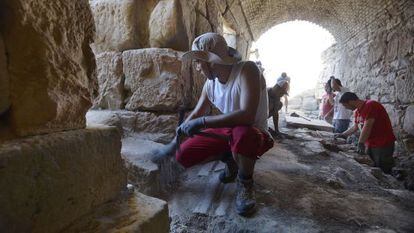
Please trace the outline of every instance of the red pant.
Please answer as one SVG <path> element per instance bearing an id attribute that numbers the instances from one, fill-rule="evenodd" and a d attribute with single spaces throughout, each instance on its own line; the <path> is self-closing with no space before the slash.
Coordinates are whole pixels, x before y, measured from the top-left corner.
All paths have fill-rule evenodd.
<path id="1" fill-rule="evenodd" d="M 226 152 L 231 151 L 253 159 L 257 159 L 268 150 L 273 147 L 273 141 L 267 134 L 263 133 L 258 129 L 254 127 L 240 126 L 232 128 L 210 128 L 203 131 L 206 132 L 228 136 L 231 140 L 220 139 L 196 135 L 182 143 L 178 152 L 177 150 L 176 157 L 177 161 L 185 167 L 190 167 L 205 161 L 209 158 L 216 156 L 219 160 L 219 156 Z"/>

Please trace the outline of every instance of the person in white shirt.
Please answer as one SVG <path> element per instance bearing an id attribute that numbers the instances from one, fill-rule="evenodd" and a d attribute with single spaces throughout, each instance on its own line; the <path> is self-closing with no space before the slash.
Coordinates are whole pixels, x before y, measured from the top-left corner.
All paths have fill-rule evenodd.
<path id="1" fill-rule="evenodd" d="M 286 72 L 282 72 L 281 76 L 277 79 L 277 83 L 285 83 L 289 84 L 287 86 L 286 94 L 283 96 L 284 100 L 285 111 L 287 114 L 288 108 L 288 95 L 290 88 L 290 84 L 291 80 L 289 76 L 288 77 Z"/>
<path id="2" fill-rule="evenodd" d="M 219 159 L 226 163 L 226 169 L 219 176 L 220 181 L 224 183 L 233 182 L 237 177 L 237 192 L 235 205 L 237 213 L 243 216 L 248 216 L 254 212 L 256 203 L 254 194 L 253 177 L 255 163 L 257 159 L 273 146 L 273 140 L 268 130 L 267 120 L 268 112 L 268 99 L 265 81 L 256 64 L 250 61 L 242 61 L 236 58 L 234 49 L 230 48 L 223 37 L 216 33 L 206 33 L 196 38 L 192 45 L 192 50 L 183 55 L 183 60 L 193 60 L 196 64 L 198 69 L 207 79 L 196 107 L 177 130 L 177 134 L 184 135 L 188 137 L 179 147 L 176 156 L 177 161 L 185 167 L 190 167 L 197 164 Z M 221 114 L 212 116 L 205 116 L 212 104 L 220 110 Z M 213 134 L 220 137 L 207 137 L 202 135 Z"/>
<path id="3" fill-rule="evenodd" d="M 352 111 L 345 108 L 339 101 L 342 95 L 346 92 L 350 92 L 351 91 L 347 88 L 342 86 L 341 81 L 333 76 L 331 76 L 330 79 L 331 88 L 336 92 L 336 94 L 334 98 L 334 114 L 333 119 L 334 133 L 342 133 L 346 131 L 349 127 L 350 123 L 350 119 L 352 115 Z"/>

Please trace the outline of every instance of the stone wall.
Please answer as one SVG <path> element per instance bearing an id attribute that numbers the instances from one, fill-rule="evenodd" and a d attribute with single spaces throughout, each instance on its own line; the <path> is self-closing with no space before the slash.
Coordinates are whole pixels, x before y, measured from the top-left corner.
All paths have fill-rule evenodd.
<path id="1" fill-rule="evenodd" d="M 95 61 L 92 51 L 89 46 L 93 39 L 94 29 L 92 15 L 87 0 L 75 1 L 53 1 L 41 0 L 37 1 L 5 0 L 0 3 L 1 15 L 1 31 L 7 56 L 7 71 L 9 79 L 9 86 L 10 98 L 7 104 L 2 103 L 1 109 L 8 105 L 10 106 L 8 127 L 16 134 L 20 136 L 34 135 L 71 129 L 85 128 L 85 113 L 91 105 L 92 94 L 96 87 L 94 74 L 95 68 Z M 4 52 L 0 44 L 0 65 L 4 73 Z M 0 74 L 2 85 L 4 82 L 4 74 Z"/>
<path id="2" fill-rule="evenodd" d="M 191 63 L 183 64 L 181 60 L 181 54 L 191 48 L 191 44 L 195 37 L 204 33 L 213 31 L 223 34 L 223 23 L 233 31 L 236 40 L 232 42 L 245 59 L 247 58 L 251 39 L 247 26 L 247 22 L 240 4 L 229 3 L 225 1 L 207 0 L 160 0 L 148 1 L 130 0 L 126 1 L 108 0 L 90 0 L 97 30 L 96 38 L 92 46 L 96 55 L 99 93 L 93 104 L 93 110 L 109 110 L 117 111 L 116 115 L 127 115 L 144 116 L 148 113 L 155 114 L 159 117 L 169 117 L 180 109 L 191 110 L 195 105 L 201 92 L 205 79 L 195 68 Z M 93 122 L 106 122 L 107 113 L 102 113 L 102 119 L 98 119 L 99 112 L 94 111 Z M 161 134 L 175 134 L 168 128 L 159 128 Z M 142 128 L 135 127 L 126 131 L 125 136 L 130 135 L 130 130 Z M 143 118 L 136 121 L 143 122 Z"/>
<path id="3" fill-rule="evenodd" d="M 58 232 L 78 218 L 88 213 L 103 203 L 115 199 L 126 186 L 126 170 L 120 155 L 121 145 L 119 132 L 114 127 L 96 127 L 86 129 L 63 132 L 12 140 L 0 145 L 0 232 Z"/>
<path id="4" fill-rule="evenodd" d="M 372 22 L 366 30 L 362 31 L 356 36 L 349 39 L 346 43 L 333 46 L 324 53 L 325 67 L 322 73 L 321 77 L 324 81 L 328 80 L 330 75 L 334 75 L 343 81 L 344 85 L 348 87 L 353 91 L 357 93 L 360 98 L 364 98 L 377 100 L 384 105 L 391 119 L 393 127 L 401 145 L 405 145 L 406 152 L 413 153 L 412 142 L 414 133 L 413 129 L 414 87 L 414 2 L 410 1 L 401 1 L 401 5 L 389 6 L 387 9 L 388 15 L 379 15 L 377 20 Z"/>
<path id="5" fill-rule="evenodd" d="M 97 91 L 96 68 L 95 57 L 90 46 L 93 40 L 95 29 L 91 10 L 87 0 L 58 0 L 54 1 L 40 0 L 6 0 L 0 2 L 0 232 L 59 232 L 69 224 L 103 204 L 118 197 L 126 185 L 126 173 L 121 154 L 121 136 L 116 128 L 108 127 L 95 127 L 86 129 L 86 112 L 91 107 L 93 98 Z M 115 70 L 120 66 L 116 63 L 110 67 L 99 67 L 102 75 L 102 69 Z M 118 88 L 115 80 L 114 83 L 108 84 L 110 90 Z M 108 102 L 108 98 L 100 102 Z"/>

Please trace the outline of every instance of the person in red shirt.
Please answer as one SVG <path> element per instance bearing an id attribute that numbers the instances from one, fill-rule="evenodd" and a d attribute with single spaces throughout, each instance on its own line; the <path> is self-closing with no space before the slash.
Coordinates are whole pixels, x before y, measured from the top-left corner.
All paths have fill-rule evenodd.
<path id="1" fill-rule="evenodd" d="M 348 136 L 360 129 L 361 132 L 358 143 L 358 153 L 367 153 L 374 162 L 374 166 L 379 167 L 385 173 L 391 173 L 391 169 L 395 164 L 394 158 L 393 158 L 395 138 L 389 117 L 384 107 L 379 102 L 372 100 L 360 100 L 355 93 L 347 92 L 342 95 L 339 101 L 346 109 L 355 110 L 354 115 L 355 119 L 353 127 L 342 133 L 335 136 Z"/>

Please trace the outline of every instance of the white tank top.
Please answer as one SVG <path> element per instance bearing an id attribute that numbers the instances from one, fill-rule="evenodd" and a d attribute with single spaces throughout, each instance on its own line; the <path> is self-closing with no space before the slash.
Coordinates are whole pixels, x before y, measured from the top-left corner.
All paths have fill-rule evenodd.
<path id="1" fill-rule="evenodd" d="M 240 83 L 241 78 L 240 74 L 244 65 L 247 62 L 239 62 L 233 66 L 231 73 L 228 80 L 224 85 L 217 80 L 207 80 L 204 85 L 204 88 L 207 94 L 208 99 L 224 114 L 235 111 L 240 109 L 241 103 L 240 104 L 241 98 L 241 81 Z M 264 80 L 260 80 L 260 98 L 253 126 L 257 128 L 263 132 L 268 134 L 268 126 L 267 122 L 268 114 L 268 97 L 267 91 Z"/>

